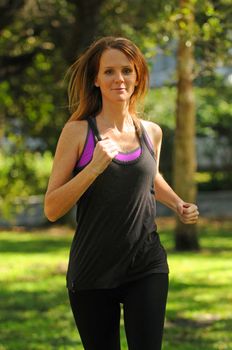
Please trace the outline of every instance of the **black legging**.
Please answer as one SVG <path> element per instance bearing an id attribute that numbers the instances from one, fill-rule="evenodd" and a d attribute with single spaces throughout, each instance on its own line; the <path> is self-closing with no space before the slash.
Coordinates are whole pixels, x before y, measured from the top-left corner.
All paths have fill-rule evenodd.
<path id="1" fill-rule="evenodd" d="M 129 350 L 161 350 L 164 321 L 168 287 L 168 274 L 164 273 L 155 273 L 138 280 L 124 284 L 119 287 L 111 289 L 100 289 L 69 292 L 70 303 L 78 330 L 85 350 L 120 350 L 120 303 L 123 303 L 125 329 Z"/>

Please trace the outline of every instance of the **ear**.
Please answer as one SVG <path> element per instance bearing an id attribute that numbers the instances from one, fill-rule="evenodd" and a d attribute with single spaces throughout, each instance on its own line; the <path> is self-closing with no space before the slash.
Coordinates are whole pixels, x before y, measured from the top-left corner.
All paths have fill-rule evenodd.
<path id="1" fill-rule="evenodd" d="M 99 87 L 98 79 L 96 79 L 94 83 L 95 86 L 98 87 Z"/>

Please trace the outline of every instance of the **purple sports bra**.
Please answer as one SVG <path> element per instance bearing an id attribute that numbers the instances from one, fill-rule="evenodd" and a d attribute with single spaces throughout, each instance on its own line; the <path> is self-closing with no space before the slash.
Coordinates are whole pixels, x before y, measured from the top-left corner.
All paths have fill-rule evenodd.
<path id="1" fill-rule="evenodd" d="M 88 122 L 88 129 L 87 136 L 86 138 L 84 147 L 80 157 L 76 164 L 74 169 L 76 170 L 81 168 L 85 166 L 91 161 L 93 154 L 95 146 L 95 140 L 94 133 Z M 113 158 L 120 162 L 125 163 L 133 161 L 140 157 L 142 153 L 142 148 L 140 143 L 140 147 L 139 147 L 132 151 L 128 152 L 120 152 Z M 151 152 L 153 153 L 153 145 L 144 127 L 142 127 L 144 137 L 147 145 Z"/>

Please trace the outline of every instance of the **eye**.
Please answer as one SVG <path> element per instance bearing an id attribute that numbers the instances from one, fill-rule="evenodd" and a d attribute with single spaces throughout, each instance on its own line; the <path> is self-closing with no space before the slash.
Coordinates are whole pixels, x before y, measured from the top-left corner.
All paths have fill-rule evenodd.
<path id="1" fill-rule="evenodd" d="M 132 73 L 134 71 L 132 69 L 128 67 L 127 69 L 127 67 L 123 69 L 123 73 L 127 75 Z"/>
<path id="2" fill-rule="evenodd" d="M 104 73 L 107 75 L 111 75 L 113 72 L 113 70 L 111 69 L 107 69 Z"/>

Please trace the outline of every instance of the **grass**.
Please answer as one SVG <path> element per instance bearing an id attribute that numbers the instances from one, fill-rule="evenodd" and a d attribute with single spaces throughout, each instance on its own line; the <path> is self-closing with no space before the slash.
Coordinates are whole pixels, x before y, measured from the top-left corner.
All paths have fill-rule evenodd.
<path id="1" fill-rule="evenodd" d="M 83 349 L 78 335 L 76 331 L 67 296 L 65 285 L 65 275 L 67 266 L 69 249 L 73 231 L 69 228 L 52 226 L 53 228 L 26 232 L 13 230 L 0 232 L 0 350 L 79 350 Z M 165 327 L 163 350 L 227 350 L 232 349 L 232 316 L 231 312 L 232 298 L 231 282 L 232 278 L 232 240 L 231 236 L 232 228 L 231 222 L 207 221 L 201 221 L 199 227 L 199 237 L 202 248 L 200 252 L 184 253 L 178 253 L 173 250 L 173 239 L 172 235 L 173 219 L 159 219 L 158 224 L 161 240 L 168 252 L 170 271 L 170 286 Z M 123 328 L 123 321 L 121 321 L 121 336 L 122 350 L 127 350 L 125 335 Z"/>

